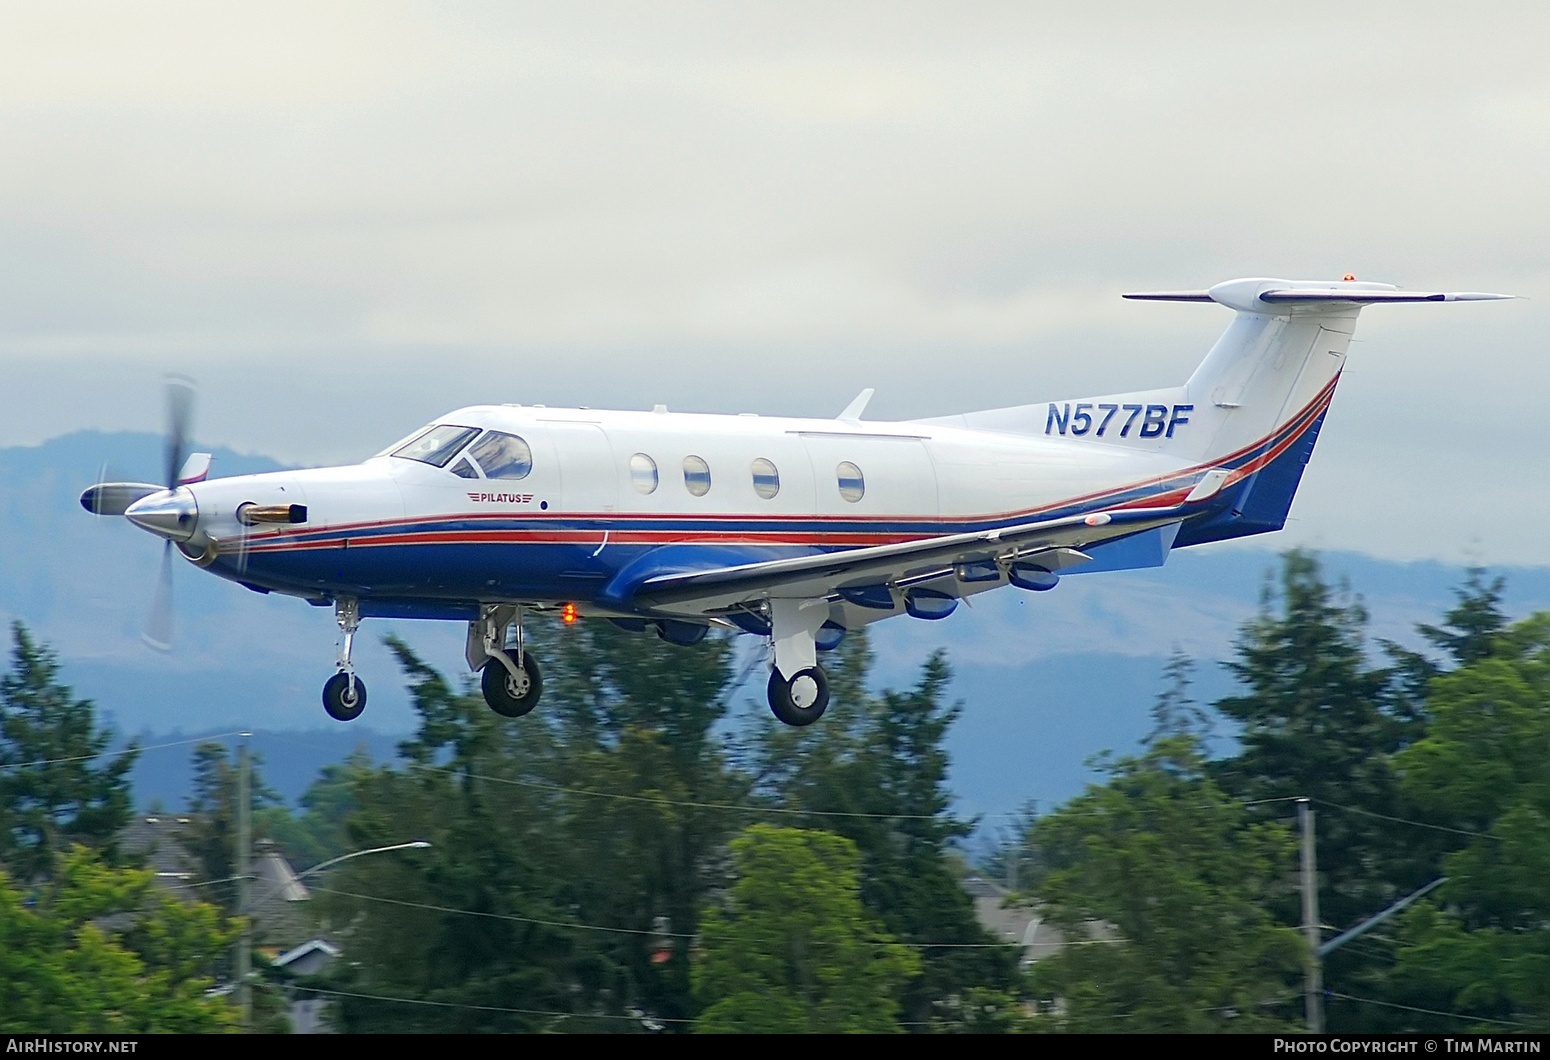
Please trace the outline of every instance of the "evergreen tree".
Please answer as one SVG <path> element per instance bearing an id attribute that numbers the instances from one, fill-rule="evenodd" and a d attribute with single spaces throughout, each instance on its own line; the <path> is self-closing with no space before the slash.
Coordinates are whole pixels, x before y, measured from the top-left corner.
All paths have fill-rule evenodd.
<path id="1" fill-rule="evenodd" d="M 176 831 L 176 839 L 193 862 L 198 886 L 229 916 L 237 914 L 237 814 L 240 779 L 236 756 L 216 741 L 201 741 L 193 750 L 193 789 L 188 806 L 188 822 Z M 260 811 L 267 805 L 277 805 L 281 799 L 263 783 L 259 770 L 261 758 L 249 755 L 250 841 L 255 844 L 266 836 L 264 815 Z"/>
<path id="2" fill-rule="evenodd" d="M 1238 725 L 1239 753 L 1215 764 L 1214 775 L 1223 788 L 1242 800 L 1264 804 L 1266 816 L 1285 815 L 1284 801 L 1307 796 L 1318 804 L 1318 856 L 1321 881 L 1320 912 L 1326 922 L 1342 928 L 1358 922 L 1424 882 L 1425 867 L 1412 863 L 1404 839 L 1374 814 L 1400 816 L 1400 799 L 1391 756 L 1408 741 L 1412 731 L 1390 709 L 1389 672 L 1367 665 L 1364 649 L 1365 609 L 1346 592 L 1338 593 L 1326 583 L 1315 557 L 1295 550 L 1284 555 L 1278 597 L 1267 592 L 1260 614 L 1241 631 L 1234 660 L 1227 664 L 1245 691 L 1217 702 L 1217 709 Z M 1288 908 L 1290 923 L 1300 914 Z"/>
<path id="3" fill-rule="evenodd" d="M 1439 625 L 1419 624 L 1416 630 L 1425 641 L 1444 656 L 1443 662 L 1385 640 L 1382 645 L 1394 663 L 1397 696 L 1401 715 L 1411 722 L 1413 740 L 1424 734 L 1426 699 L 1432 679 L 1455 668 L 1476 662 L 1490 655 L 1509 621 L 1500 606 L 1506 580 L 1499 576 L 1488 580 L 1483 568 L 1473 567 L 1468 570 L 1464 585 L 1454 590 L 1455 602 Z"/>
<path id="4" fill-rule="evenodd" d="M 344 992 L 333 1008 L 333 1023 L 342 1031 L 434 1033 L 517 1032 L 569 1028 L 598 1029 L 570 1017 L 613 1009 L 618 977 L 597 960 L 590 934 L 564 928 L 576 915 L 556 900 L 565 871 L 564 838 L 554 827 L 554 796 L 534 767 L 543 755 L 543 730 L 497 717 L 471 689 L 457 690 L 400 642 L 391 642 L 405 672 L 420 721 L 415 736 L 399 747 L 408 767 L 365 770 L 354 777 L 356 811 L 347 824 L 351 845 L 363 849 L 425 838 L 432 848 L 352 860 L 312 887 L 351 958 L 329 977 L 330 988 Z"/>
<path id="5" fill-rule="evenodd" d="M 1507 629 L 1491 632 L 1489 650 L 1461 654 L 1459 668 L 1433 680 L 1427 706 L 1433 721 L 1426 737 L 1397 755 L 1405 790 L 1431 821 L 1453 830 L 1457 848 L 1441 863 L 1448 882 L 1405 915 L 1395 977 L 1414 1007 L 1462 1014 L 1459 1019 L 1412 1015 L 1410 1030 L 1550 1030 L 1550 821 L 1550 614 L 1540 614 Z"/>
<path id="6" fill-rule="evenodd" d="M 1437 649 L 1445 652 L 1455 666 L 1468 666 L 1490 656 L 1509 623 L 1500 606 L 1506 580 L 1500 576 L 1487 580 L 1483 568 L 1473 567 L 1468 570 L 1465 585 L 1455 590 L 1455 604 L 1446 614 L 1441 626 L 1423 624 L 1418 627 L 1420 633 Z"/>
<path id="7" fill-rule="evenodd" d="M 712 906 L 704 916 L 702 937 L 692 972 L 696 991 L 705 1008 L 696 1028 L 705 1033 L 882 1033 L 898 1031 L 899 992 L 920 966 L 915 952 L 893 940 L 864 909 L 859 897 L 859 854 L 853 842 L 829 833 L 754 824 L 731 843 L 735 880 L 723 906 Z"/>
<path id="8" fill-rule="evenodd" d="M 1193 681 L 1194 663 L 1189 657 L 1175 649 L 1164 670 L 1165 687 L 1152 708 L 1153 729 L 1143 740 L 1143 746 L 1152 747 L 1168 737 L 1189 736 L 1203 743 L 1210 735 L 1213 727 L 1210 713 L 1190 696 L 1189 688 Z"/>
<path id="9" fill-rule="evenodd" d="M 1443 853 L 1457 843 L 1448 834 L 1401 823 L 1429 816 L 1414 799 L 1420 792 L 1400 784 L 1399 756 L 1427 738 L 1430 712 L 1426 697 L 1447 664 L 1489 658 L 1502 636 L 1501 583 L 1473 570 L 1440 625 L 1420 625 L 1419 633 L 1448 660 L 1443 664 L 1389 644 L 1390 669 L 1369 665 L 1364 650 L 1365 611 L 1346 591 L 1332 589 L 1312 555 L 1294 551 L 1285 555 L 1278 593 L 1268 593 L 1259 615 L 1241 633 L 1231 669 L 1245 689 L 1215 706 L 1238 726 L 1240 753 L 1213 764 L 1213 774 L 1227 791 L 1256 806 L 1265 819 L 1285 812 L 1288 800 L 1307 795 L 1316 807 L 1320 919 L 1335 932 L 1357 925 L 1437 877 Z M 1330 1030 L 1384 1032 L 1410 1026 L 1398 1005 L 1416 1004 L 1415 998 L 1393 994 L 1391 934 L 1380 931 L 1336 951 L 1325 960 L 1325 980 L 1333 992 L 1394 1003 L 1389 1007 L 1332 1001 L 1325 1009 Z M 1277 908 L 1283 924 L 1300 923 L 1299 904 L 1289 895 Z"/>
<path id="10" fill-rule="evenodd" d="M 298 871 L 342 855 L 351 850 L 347 833 L 347 821 L 357 808 L 355 797 L 356 780 L 371 770 L 370 756 L 363 746 L 353 751 L 344 762 L 326 765 L 300 798 L 301 814 L 294 814 L 285 806 L 263 806 L 255 809 L 254 830 L 274 842 Z"/>
<path id="11" fill-rule="evenodd" d="M 434 1010 L 357 998 L 339 1002 L 343 1026 L 424 1030 L 523 1029 L 626 1030 L 650 1026 L 687 1027 L 697 1011 L 689 981 L 689 944 L 737 817 L 726 809 L 746 791 L 729 770 L 713 726 L 724 715 L 731 652 L 716 638 L 688 650 L 597 622 L 568 626 L 530 619 L 527 645 L 545 660 L 545 700 L 541 710 L 517 722 L 496 716 L 470 688 L 459 691 L 402 645 L 395 644 L 421 718 L 417 735 L 400 748 L 410 768 L 366 770 L 354 781 L 351 845 L 381 845 L 423 835 L 434 847 L 415 859 L 363 859 L 341 867 L 342 889 L 365 897 L 329 896 L 336 915 L 351 922 L 352 968 L 343 980 L 352 992 L 440 1000 L 459 1007 Z"/>
<path id="12" fill-rule="evenodd" d="M 958 1025 L 961 1000 L 972 989 L 988 990 L 1004 998 L 1021 990 L 1015 947 L 1001 945 L 977 922 L 972 899 L 962 885 L 963 867 L 952 846 L 971 832 L 972 823 L 951 814 L 943 739 L 961 709 L 944 701 L 952 672 L 940 651 L 927 660 L 915 688 L 873 696 L 864 687 L 871 653 L 863 632 L 855 631 L 824 663 L 830 676 L 831 708 L 820 723 L 802 731 L 771 724 L 766 727 L 759 769 L 761 787 L 788 808 L 809 811 L 805 825 L 840 833 L 855 842 L 862 855 L 861 892 L 864 904 L 900 942 L 921 948 L 921 971 L 903 992 L 903 1022 L 918 1030 L 942 1021 Z"/>
<path id="13" fill-rule="evenodd" d="M 1287 866 L 1294 861 L 1295 840 L 1280 823 L 1255 823 L 1249 813 L 1210 778 L 1197 739 L 1184 733 L 1154 740 L 1142 757 L 1118 760 L 1108 768 L 1109 779 L 1036 822 L 1029 839 L 1046 871 L 1035 889 L 1045 917 L 1062 931 L 1067 944 L 1035 965 L 1034 976 L 1049 1004 L 1049 1018 L 1057 1029 L 1080 1032 L 1175 1033 L 1295 1031 L 1304 945 L 1295 929 L 1277 925 L 1267 906 L 1286 889 Z"/>
<path id="14" fill-rule="evenodd" d="M 545 706 L 532 720 L 547 727 L 553 750 L 545 776 L 565 792 L 556 801 L 554 823 L 567 837 L 572 870 L 564 874 L 563 900 L 589 923 L 611 927 L 605 949 L 627 978 L 634 1006 L 676 1028 L 698 1013 L 690 980 L 689 943 L 699 931 L 699 916 L 729 840 L 746 818 L 725 808 L 747 800 L 748 784 L 734 769 L 715 727 L 726 715 L 734 677 L 734 641 L 715 634 L 690 649 L 597 621 L 572 625 L 533 623 L 530 628 L 548 665 Z"/>
<path id="15" fill-rule="evenodd" d="M 131 807 L 128 773 L 138 753 L 134 746 L 115 756 L 105 755 L 112 735 L 97 727 L 94 704 L 77 698 L 58 679 L 59 664 L 55 653 L 37 642 L 20 622 L 12 625 L 12 659 L 10 671 L 0 678 L 0 863 L 17 881 L 28 881 L 49 875 L 54 859 L 77 842 L 98 850 L 111 862 L 117 855 L 116 837 L 130 819 Z"/>

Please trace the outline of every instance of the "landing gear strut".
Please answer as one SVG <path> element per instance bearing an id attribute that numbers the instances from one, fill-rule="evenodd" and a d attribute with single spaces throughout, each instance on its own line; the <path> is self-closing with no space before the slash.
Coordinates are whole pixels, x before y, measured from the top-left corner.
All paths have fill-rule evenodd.
<path id="1" fill-rule="evenodd" d="M 818 720 L 827 709 L 829 698 L 826 676 L 816 660 L 816 636 L 829 616 L 829 604 L 823 600 L 801 600 L 773 599 L 767 602 L 771 626 L 772 665 L 768 688 L 768 702 L 775 717 L 785 724 L 798 727 L 809 725 Z"/>
<path id="2" fill-rule="evenodd" d="M 536 660 L 525 651 L 523 629 L 523 610 L 519 605 L 482 605 L 480 619 L 469 624 L 467 659 L 471 668 L 481 670 L 481 690 L 488 707 L 503 717 L 514 718 L 526 715 L 537 705 L 542 693 L 542 675 Z M 507 629 L 515 625 L 515 643 L 506 647 Z"/>
<path id="3" fill-rule="evenodd" d="M 353 721 L 365 710 L 367 696 L 364 682 L 355 674 L 351 657 L 354 637 L 360 621 L 358 600 L 352 598 L 340 598 L 335 605 L 335 614 L 342 636 L 337 665 L 339 671 L 325 683 L 322 696 L 325 711 L 333 718 L 340 721 Z"/>

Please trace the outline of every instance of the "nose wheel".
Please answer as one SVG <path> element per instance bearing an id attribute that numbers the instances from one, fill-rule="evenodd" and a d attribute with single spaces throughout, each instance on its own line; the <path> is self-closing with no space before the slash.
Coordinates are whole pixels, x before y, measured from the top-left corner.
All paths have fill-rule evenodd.
<path id="1" fill-rule="evenodd" d="M 322 694 L 323 707 L 328 715 L 338 721 L 353 721 L 365 710 L 367 696 L 364 682 L 355 674 L 352 659 L 353 640 L 360 621 L 358 600 L 342 597 L 335 602 L 335 616 L 342 635 L 337 665 L 339 671 L 325 683 Z"/>
<path id="2" fill-rule="evenodd" d="M 353 721 L 365 710 L 367 696 L 364 682 L 352 673 L 341 672 L 336 674 L 325 683 L 322 694 L 324 708 L 328 715 L 338 721 Z"/>
<path id="3" fill-rule="evenodd" d="M 777 668 L 772 668 L 768 688 L 768 700 L 772 713 L 782 722 L 793 727 L 803 727 L 816 722 L 826 711 L 829 701 L 829 694 L 826 677 L 821 667 L 816 664 L 798 671 L 789 679 L 783 677 Z"/>

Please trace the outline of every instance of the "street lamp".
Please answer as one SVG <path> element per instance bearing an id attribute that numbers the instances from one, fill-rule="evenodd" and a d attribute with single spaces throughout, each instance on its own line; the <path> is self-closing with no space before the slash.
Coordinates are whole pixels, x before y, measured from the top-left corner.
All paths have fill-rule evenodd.
<path id="1" fill-rule="evenodd" d="M 251 951 L 252 947 L 251 908 L 279 893 L 287 884 L 283 882 L 251 903 L 246 896 L 247 876 L 245 865 L 240 881 L 244 894 L 239 904 L 242 915 L 242 928 L 237 957 L 237 975 L 243 1030 L 251 1030 Z M 429 841 L 417 840 L 355 851 L 329 859 L 295 874 L 297 880 L 348 860 L 369 855 L 407 849 L 425 849 L 433 846 Z"/>
<path id="2" fill-rule="evenodd" d="M 425 849 L 433 846 L 429 841 L 417 840 L 356 851 L 327 860 L 295 874 L 297 880 L 344 861 L 367 855 L 406 849 Z M 263 901 L 277 892 L 282 888 L 276 888 L 258 900 Z"/>

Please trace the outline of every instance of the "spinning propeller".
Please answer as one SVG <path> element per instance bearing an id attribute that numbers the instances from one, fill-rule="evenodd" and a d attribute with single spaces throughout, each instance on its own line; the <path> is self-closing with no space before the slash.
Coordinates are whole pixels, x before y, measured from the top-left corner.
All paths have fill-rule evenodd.
<path id="1" fill-rule="evenodd" d="M 163 485 L 139 482 L 100 482 L 84 492 L 79 501 L 89 513 L 107 516 L 124 516 L 141 528 L 165 538 L 158 579 L 142 632 L 143 640 L 158 651 L 170 651 L 173 633 L 172 549 L 175 541 L 187 541 L 193 534 L 198 511 L 192 495 L 180 487 L 204 479 L 210 466 L 210 454 L 186 454 L 193 413 L 194 389 L 192 381 L 182 377 L 169 377 L 166 384 L 167 425 Z"/>

